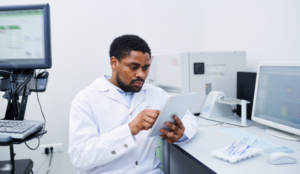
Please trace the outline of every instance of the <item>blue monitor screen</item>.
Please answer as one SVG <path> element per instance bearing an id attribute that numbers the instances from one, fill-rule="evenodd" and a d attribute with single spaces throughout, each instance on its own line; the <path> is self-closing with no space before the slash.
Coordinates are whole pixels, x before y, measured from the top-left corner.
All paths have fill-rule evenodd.
<path id="1" fill-rule="evenodd" d="M 259 79 L 257 88 L 257 92 L 255 110 L 255 116 L 259 118 L 267 120 L 284 125 L 298 129 L 300 129 L 300 67 L 294 66 L 261 66 L 259 74 Z"/>
<path id="2" fill-rule="evenodd" d="M 48 33 L 49 29 L 45 28 L 50 26 L 45 24 L 50 22 L 45 17 L 46 12 L 43 7 L 39 6 L 39 8 L 36 6 L 31 8 L 27 6 L 24 7 L 20 6 L 15 7 L 13 6 L 9 8 L 0 8 L 0 69 L 28 69 L 45 68 L 49 68 L 49 58 L 50 60 L 50 68 L 51 66 L 51 55 L 49 54 L 50 48 L 50 39 Z"/>

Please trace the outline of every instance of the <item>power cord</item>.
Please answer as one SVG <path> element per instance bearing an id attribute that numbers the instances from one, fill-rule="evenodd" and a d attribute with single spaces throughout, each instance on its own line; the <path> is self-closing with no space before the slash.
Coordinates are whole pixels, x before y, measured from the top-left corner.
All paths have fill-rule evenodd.
<path id="1" fill-rule="evenodd" d="M 27 143 L 25 141 L 25 145 L 31 150 L 35 150 L 38 149 L 38 148 L 40 144 L 40 138 L 38 136 L 38 144 L 36 148 L 33 148 L 29 147 Z"/>
<path id="2" fill-rule="evenodd" d="M 39 98 L 38 92 L 37 89 L 37 80 L 36 80 L 35 83 L 37 98 L 40 108 L 43 118 L 45 123 L 43 129 L 44 132 L 46 125 L 46 120 L 43 112 Z M 38 136 L 38 146 L 35 148 L 34 149 L 30 147 L 26 144 L 26 141 L 25 143 L 27 147 L 31 150 L 35 150 L 39 147 L 40 143 L 40 138 L 44 137 L 43 136 L 42 134 L 39 138 Z M 35 79 L 36 78 L 37 79 L 37 77 L 41 70 L 41 68 L 36 75 Z M 44 70 L 46 71 L 45 68 Z M 51 156 L 52 158 L 52 155 Z"/>
<path id="3" fill-rule="evenodd" d="M 40 166 L 35 172 L 36 173 L 40 170 L 48 158 L 49 153 L 49 149 L 47 146 L 45 149 L 45 154 L 47 155 L 45 159 Z"/>
<path id="4" fill-rule="evenodd" d="M 257 124 L 253 124 L 246 126 L 223 126 L 226 125 L 230 125 L 232 124 L 221 122 L 218 123 L 210 125 L 197 125 L 200 126 L 213 126 L 220 125 L 221 127 L 232 128 L 247 128 L 255 125 L 258 126 L 265 126 L 267 125 Z"/>
<path id="5" fill-rule="evenodd" d="M 17 87 L 16 91 L 18 95 L 19 91 L 22 91 L 20 90 L 24 89 L 25 85 L 27 85 L 31 78 L 31 75 L 34 70 L 30 72 L 26 79 L 27 80 L 23 80 L 25 81 L 18 87 Z"/>
<path id="6" fill-rule="evenodd" d="M 36 89 L 37 99 L 39 104 L 42 115 L 45 123 L 43 130 L 44 132 L 46 125 L 46 121 L 42 108 L 39 98 L 38 92 L 37 89 L 37 79 L 35 85 Z M 41 70 L 40 69 L 36 75 L 36 79 L 37 77 Z M 45 68 L 44 70 L 47 72 Z M 44 135 L 40 136 L 40 139 L 42 136 Z"/>
<path id="7" fill-rule="evenodd" d="M 259 126 L 265 126 L 267 125 L 258 124 L 254 123 L 256 124 L 252 124 L 247 126 L 223 126 L 226 125 L 232 125 L 228 123 L 221 122 L 220 126 L 222 127 L 231 128 L 247 128 L 252 126 L 256 126 L 254 125 Z"/>
<path id="8" fill-rule="evenodd" d="M 200 126 L 214 126 L 222 124 L 221 121 L 220 123 L 209 125 L 197 125 Z"/>
<path id="9" fill-rule="evenodd" d="M 50 147 L 50 153 L 51 151 L 50 155 L 49 166 L 49 170 L 48 168 L 47 174 L 50 172 L 52 159 L 53 153 L 53 147 Z"/>

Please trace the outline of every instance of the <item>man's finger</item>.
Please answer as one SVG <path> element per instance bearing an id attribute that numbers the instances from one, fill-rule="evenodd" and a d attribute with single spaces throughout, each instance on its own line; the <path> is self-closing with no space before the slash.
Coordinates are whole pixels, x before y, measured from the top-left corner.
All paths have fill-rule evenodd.
<path id="1" fill-rule="evenodd" d="M 172 144 L 176 141 L 172 139 L 171 139 L 165 135 L 162 135 L 160 136 L 171 144 Z"/>
<path id="2" fill-rule="evenodd" d="M 161 132 L 162 133 L 167 137 L 171 139 L 174 139 L 175 140 L 177 136 L 176 135 L 174 132 L 169 132 L 163 129 L 160 130 Z"/>
<path id="3" fill-rule="evenodd" d="M 144 109 L 150 112 L 156 113 L 158 116 L 160 113 L 160 111 L 159 110 L 149 109 Z"/>
<path id="4" fill-rule="evenodd" d="M 185 129 L 183 124 L 179 118 L 175 115 L 174 118 L 175 121 L 177 126 L 181 129 L 184 130 Z"/>
<path id="5" fill-rule="evenodd" d="M 178 131 L 180 131 L 180 128 L 179 128 L 175 125 L 169 122 L 166 122 L 165 125 L 172 129 L 176 134 Z"/>
<path id="6" fill-rule="evenodd" d="M 144 119 L 143 117 L 144 121 L 152 125 L 153 125 L 153 123 L 157 120 L 151 117 L 144 117 Z"/>
<path id="7" fill-rule="evenodd" d="M 152 128 L 152 124 L 148 123 L 149 122 L 144 121 L 143 126 L 143 130 L 150 130 L 148 129 Z"/>
<path id="8" fill-rule="evenodd" d="M 156 113 L 158 112 L 146 112 L 146 115 L 149 117 L 151 117 L 155 119 L 157 118 L 159 114 Z"/>

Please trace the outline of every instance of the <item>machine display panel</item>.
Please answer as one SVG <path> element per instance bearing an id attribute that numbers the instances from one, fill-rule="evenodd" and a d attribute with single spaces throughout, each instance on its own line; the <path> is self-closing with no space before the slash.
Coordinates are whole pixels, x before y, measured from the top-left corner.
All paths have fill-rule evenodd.
<path id="1" fill-rule="evenodd" d="M 255 116 L 259 118 L 291 127 L 298 129 L 300 129 L 300 67 L 296 66 L 261 66 L 260 69 L 259 79 L 257 88 L 257 92 L 255 108 Z"/>
<path id="2" fill-rule="evenodd" d="M 5 6 L 0 6 L 0 70 L 11 70 L 34 69 L 47 69 L 52 67 L 51 44 L 51 37 L 50 14 L 50 8 L 49 4 L 42 4 L 38 5 L 27 5 Z"/>

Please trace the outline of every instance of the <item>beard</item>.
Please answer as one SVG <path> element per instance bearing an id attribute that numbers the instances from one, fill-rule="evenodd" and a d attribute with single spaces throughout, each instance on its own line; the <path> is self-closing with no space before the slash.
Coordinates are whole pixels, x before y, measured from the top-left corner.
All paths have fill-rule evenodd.
<path id="1" fill-rule="evenodd" d="M 116 75 L 116 79 L 119 86 L 124 92 L 139 92 L 141 90 L 142 86 L 140 87 L 132 87 L 131 84 L 132 84 L 136 81 L 142 81 L 144 84 L 144 80 L 141 78 L 137 78 L 136 80 L 132 80 L 129 85 L 127 85 L 121 81 L 120 76 L 119 78 L 119 74 L 117 71 Z"/>

